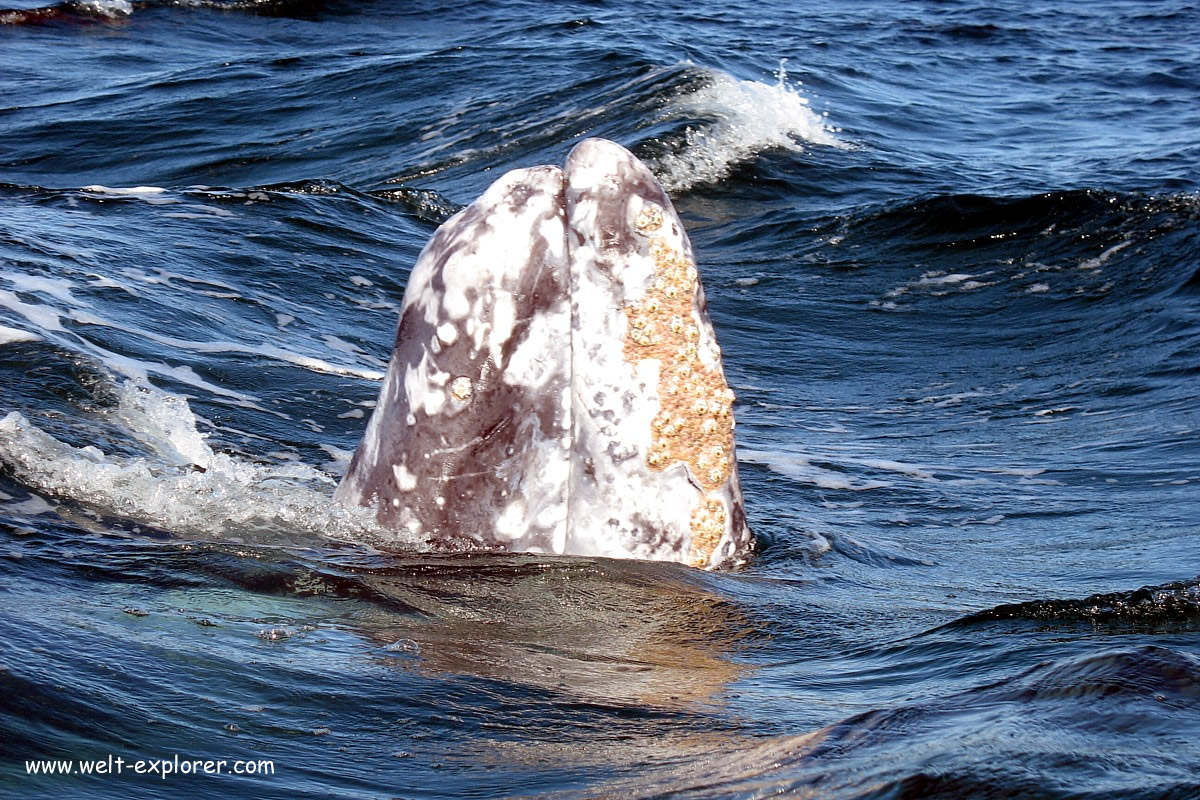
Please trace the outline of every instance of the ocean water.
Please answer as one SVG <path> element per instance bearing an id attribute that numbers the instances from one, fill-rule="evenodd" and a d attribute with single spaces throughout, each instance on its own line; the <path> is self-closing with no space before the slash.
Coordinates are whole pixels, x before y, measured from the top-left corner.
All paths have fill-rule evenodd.
<path id="1" fill-rule="evenodd" d="M 0 14 L 0 792 L 5 797 L 556 798 L 1200 798 L 1200 101 L 1200 6 L 1184 0 L 755 2 L 402 2 L 74 0 L 54 6 L 13 0 Z M 626 144 L 655 169 L 688 225 L 734 391 L 741 476 L 759 551 L 743 569 L 715 574 L 655 563 L 441 552 L 376 531 L 368 515 L 332 508 L 329 499 L 372 410 L 410 264 L 436 226 L 508 168 L 558 162 L 585 135 Z M 80 774 L 76 761 L 269 760 L 257 774 Z M 36 759 L 69 761 L 76 774 L 28 774 Z"/>

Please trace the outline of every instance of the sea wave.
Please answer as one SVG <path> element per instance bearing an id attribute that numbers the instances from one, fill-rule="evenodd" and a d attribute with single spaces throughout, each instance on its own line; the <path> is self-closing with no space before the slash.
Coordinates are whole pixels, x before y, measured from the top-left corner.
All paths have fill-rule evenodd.
<path id="1" fill-rule="evenodd" d="M 800 153 L 808 146 L 846 147 L 825 114 L 813 111 L 809 98 L 796 83 L 790 82 L 782 62 L 773 83 L 740 79 L 719 70 L 702 70 L 698 88 L 689 87 L 671 96 L 660 114 L 660 121 L 670 123 L 687 119 L 688 124 L 676 141 L 668 141 L 669 150 L 652 160 L 651 167 L 668 192 L 682 192 L 701 184 L 719 182 L 736 166 L 773 147 Z"/>
<path id="2" fill-rule="evenodd" d="M 953 624 L 966 625 L 996 620 L 1029 620 L 1066 623 L 1085 621 L 1096 623 L 1134 622 L 1139 623 L 1171 623 L 1200 621 L 1200 577 L 1189 580 L 1144 587 L 1131 591 L 1120 591 L 1095 594 L 1082 599 L 1053 599 L 1001 605 L 969 616 Z"/>
<path id="3" fill-rule="evenodd" d="M 315 543 L 328 539 L 384 544 L 392 548 L 417 551 L 424 549 L 424 542 L 379 529 L 370 510 L 341 508 L 331 502 L 335 478 L 324 471 L 289 460 L 271 463 L 214 451 L 198 427 L 198 421 L 185 400 L 142 383 L 126 382 L 117 389 L 117 404 L 103 413 L 108 423 L 120 426 L 139 447 L 136 456 L 105 452 L 95 445 L 76 447 L 51 435 L 15 410 L 0 420 L 0 463 L 32 490 L 55 498 L 59 502 L 84 505 L 201 540 L 269 544 L 283 538 L 292 541 L 296 531 L 309 535 Z M 34 509 L 38 514 L 53 511 L 56 507 L 43 502 Z M 5 506 L 7 514 L 18 516 L 27 506 Z"/>
<path id="4" fill-rule="evenodd" d="M 207 8 L 272 15 L 311 15 L 314 4 L 311 0 L 67 0 L 55 4 L 27 9 L 18 8 L 0 9 L 0 25 L 36 25 L 57 21 L 98 22 L 123 20 L 138 11 L 150 8 Z"/>
<path id="5" fill-rule="evenodd" d="M 95 20 L 114 20 L 127 17 L 133 13 L 135 9 L 146 4 L 135 0 L 69 0 L 65 2 L 31 9 L 0 9 L 0 25 L 23 25 L 40 24 L 62 19 Z"/>
<path id="6" fill-rule="evenodd" d="M 1042 664 L 1016 676 L 935 699 L 861 713 L 812 732 L 750 741 L 725 740 L 709 754 L 697 754 L 627 780 L 616 780 L 596 789 L 594 796 L 635 798 L 813 796 L 862 800 L 915 797 L 949 799 L 997 797 L 997 786 L 1007 787 L 1005 794 L 1036 797 L 1089 797 L 1138 796 L 1147 774 L 1179 775 L 1172 746 L 1149 747 L 1136 736 L 1152 730 L 1164 743 L 1182 739 L 1189 733 L 1200 687 L 1200 660 L 1184 650 L 1149 645 L 1110 649 Z M 1046 792 L 1042 751 L 1028 752 L 1030 729 L 1049 740 L 1044 757 L 1089 763 L 1095 769 L 1056 773 L 1056 792 Z M 1192 797 L 1197 786 L 1193 781 L 1164 777 L 1156 797 Z"/>

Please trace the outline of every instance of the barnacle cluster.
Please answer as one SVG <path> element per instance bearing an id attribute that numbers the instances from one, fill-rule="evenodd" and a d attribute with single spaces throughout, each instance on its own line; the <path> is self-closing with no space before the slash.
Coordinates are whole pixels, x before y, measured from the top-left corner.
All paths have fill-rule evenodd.
<path id="1" fill-rule="evenodd" d="M 733 453 L 733 394 L 726 384 L 715 345 L 710 345 L 711 367 L 700 358 L 700 332 L 693 310 L 698 289 L 698 275 L 693 263 L 661 238 L 652 236 L 664 223 L 661 209 L 651 206 L 644 208 L 635 221 L 639 232 L 651 237 L 649 252 L 656 265 L 651 285 L 639 303 L 625 308 L 628 324 L 624 355 L 632 363 L 645 359 L 658 359 L 660 409 L 653 421 L 647 461 L 651 468 L 660 470 L 680 461 L 688 465 L 695 481 L 706 491 L 721 487 L 731 474 Z"/>
<path id="2" fill-rule="evenodd" d="M 692 532 L 690 565 L 702 568 L 708 566 L 712 554 L 720 542 L 726 527 L 726 507 L 720 499 L 709 497 L 703 498 L 692 512 L 690 526 Z"/>
<path id="3" fill-rule="evenodd" d="M 647 204 L 634 222 L 638 231 L 650 239 L 649 252 L 655 264 L 654 278 L 641 301 L 624 309 L 628 322 L 624 356 L 632 363 L 645 359 L 658 359 L 660 411 L 652 421 L 647 463 L 651 469 L 660 470 L 681 462 L 687 465 L 694 480 L 706 493 L 720 488 L 729 478 L 733 465 L 733 393 L 726 384 L 716 343 L 709 343 L 711 359 L 706 363 L 700 356 L 700 330 L 693 310 L 698 290 L 698 275 L 694 263 L 656 234 L 664 224 L 663 211 Z M 706 566 L 726 529 L 726 507 L 721 499 L 705 496 L 691 514 L 691 561 L 694 566 Z"/>
<path id="4" fill-rule="evenodd" d="M 469 400 L 473 392 L 473 385 L 471 379 L 464 376 L 454 378 L 450 385 L 451 394 L 456 398 L 463 401 Z"/>

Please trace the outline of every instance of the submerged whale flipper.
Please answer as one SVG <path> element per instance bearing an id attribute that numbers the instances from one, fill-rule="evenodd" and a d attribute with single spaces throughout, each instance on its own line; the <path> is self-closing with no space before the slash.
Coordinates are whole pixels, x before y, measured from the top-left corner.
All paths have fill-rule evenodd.
<path id="1" fill-rule="evenodd" d="M 613 142 L 591 138 L 576 146 L 565 168 L 538 167 L 510 172 L 438 229 L 420 256 L 409 279 L 393 352 L 375 412 L 335 498 L 346 505 L 376 504 L 379 523 L 438 541 L 462 539 L 515 551 L 669 560 L 705 567 L 734 564 L 750 547 L 734 452 L 732 402 L 686 233 L 663 189 L 639 160 Z"/>

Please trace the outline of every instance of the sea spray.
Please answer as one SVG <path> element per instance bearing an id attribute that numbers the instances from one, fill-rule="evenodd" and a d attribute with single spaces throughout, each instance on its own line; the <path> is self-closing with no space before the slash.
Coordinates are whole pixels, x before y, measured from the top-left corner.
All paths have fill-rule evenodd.
<path id="1" fill-rule="evenodd" d="M 691 118 L 707 120 L 704 124 L 686 127 L 683 145 L 657 158 L 651 167 L 669 192 L 679 192 L 704 183 L 714 183 L 725 177 L 736 164 L 745 162 L 764 150 L 776 148 L 800 153 L 808 145 L 844 147 L 825 116 L 814 111 L 798 83 L 789 82 L 785 67 L 786 60 L 781 60 L 774 84 L 739 79 L 721 71 L 709 70 L 701 87 L 673 97 L 664 110 L 663 121 Z"/>

